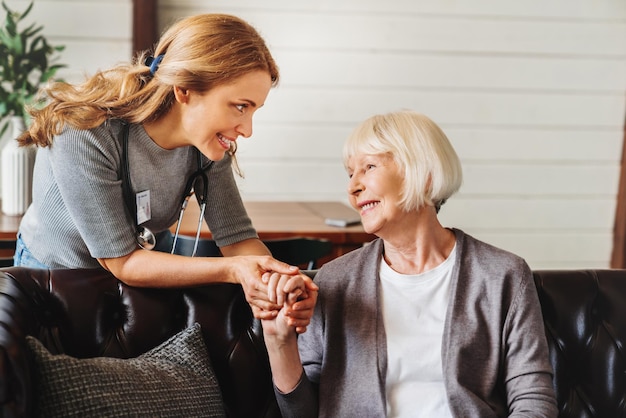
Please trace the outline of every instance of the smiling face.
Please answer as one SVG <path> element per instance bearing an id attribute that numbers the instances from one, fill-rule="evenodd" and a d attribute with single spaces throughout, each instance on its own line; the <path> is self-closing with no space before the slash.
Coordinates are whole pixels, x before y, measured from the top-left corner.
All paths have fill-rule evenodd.
<path id="1" fill-rule="evenodd" d="M 366 232 L 382 237 L 389 233 L 394 233 L 394 230 L 401 231 L 401 224 L 408 214 L 402 210 L 402 201 L 403 178 L 399 169 L 391 156 L 387 154 L 364 154 L 360 153 L 350 157 L 347 163 L 347 169 L 349 177 L 348 193 L 350 203 L 360 214 L 363 227 Z"/>
<path id="2" fill-rule="evenodd" d="M 239 136 L 248 137 L 252 136 L 252 119 L 255 111 L 264 104 L 272 84 L 270 74 L 264 71 L 254 71 L 241 76 L 231 83 L 217 86 L 203 93 L 192 90 L 175 89 L 176 98 L 179 105 L 179 145 L 192 145 L 199 149 L 206 157 L 214 161 L 221 160 Z"/>

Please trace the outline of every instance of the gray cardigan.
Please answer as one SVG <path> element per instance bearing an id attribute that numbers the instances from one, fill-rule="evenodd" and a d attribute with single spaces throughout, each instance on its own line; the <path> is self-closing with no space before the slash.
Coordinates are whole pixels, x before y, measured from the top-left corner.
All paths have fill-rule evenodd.
<path id="1" fill-rule="evenodd" d="M 477 240 L 459 230 L 454 230 L 457 241 L 457 259 L 453 271 L 450 301 L 446 316 L 442 347 L 443 375 L 452 415 L 456 417 L 499 417 L 510 416 L 539 417 L 557 417 L 557 409 L 540 307 L 530 268 L 520 257 Z M 386 413 L 385 384 L 387 361 L 386 340 L 380 304 L 379 265 L 384 243 L 379 239 L 370 244 L 325 264 L 314 279 L 320 288 L 318 303 L 308 331 L 299 337 L 298 343 L 305 374 L 295 390 L 286 395 L 275 390 L 284 417 L 384 417 Z"/>

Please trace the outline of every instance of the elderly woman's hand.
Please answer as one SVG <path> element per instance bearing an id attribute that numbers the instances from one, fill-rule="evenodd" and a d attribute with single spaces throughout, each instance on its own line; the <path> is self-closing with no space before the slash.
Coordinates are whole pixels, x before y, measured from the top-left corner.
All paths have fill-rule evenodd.
<path id="1" fill-rule="evenodd" d="M 252 309 L 254 316 L 259 319 L 274 319 L 283 308 L 291 323 L 298 333 L 305 332 L 313 312 L 317 298 L 317 287 L 308 276 L 300 272 L 298 268 L 277 260 L 269 256 L 238 256 L 230 258 L 234 280 L 241 284 L 248 302 Z"/>
<path id="2" fill-rule="evenodd" d="M 248 302 L 253 308 L 256 307 L 263 311 L 271 311 L 280 309 L 280 306 L 269 300 L 268 295 L 267 284 L 263 282 L 262 277 L 265 273 L 274 271 L 283 274 L 288 274 L 293 275 L 299 272 L 299 268 L 277 260 L 268 255 L 256 256 L 247 255 L 243 256 L 224 257 L 222 260 L 228 260 L 230 266 L 229 273 L 231 277 L 230 282 L 236 282 L 241 284 Z"/>
<path id="3" fill-rule="evenodd" d="M 312 281 L 310 277 L 302 273 L 294 275 L 288 275 L 272 272 L 263 275 L 263 282 L 267 283 L 268 297 L 270 301 L 282 307 L 281 311 L 284 313 L 288 325 L 294 327 L 299 334 L 305 332 L 313 313 L 317 298 L 318 288 L 316 284 Z"/>

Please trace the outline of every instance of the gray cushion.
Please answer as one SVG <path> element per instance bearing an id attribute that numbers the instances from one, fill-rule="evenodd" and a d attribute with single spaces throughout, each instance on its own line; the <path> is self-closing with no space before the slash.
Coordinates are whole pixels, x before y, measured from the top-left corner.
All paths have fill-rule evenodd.
<path id="1" fill-rule="evenodd" d="M 86 359 L 79 359 L 64 355 L 53 355 L 35 338 L 27 337 L 27 342 L 36 364 L 36 379 L 38 395 L 38 415 L 48 417 L 92 416 L 105 417 L 141 416 L 160 417 L 224 417 L 225 413 L 220 390 L 211 365 L 207 350 L 202 337 L 199 324 L 195 324 L 174 336 L 159 346 L 136 358 L 122 359 L 101 357 Z"/>

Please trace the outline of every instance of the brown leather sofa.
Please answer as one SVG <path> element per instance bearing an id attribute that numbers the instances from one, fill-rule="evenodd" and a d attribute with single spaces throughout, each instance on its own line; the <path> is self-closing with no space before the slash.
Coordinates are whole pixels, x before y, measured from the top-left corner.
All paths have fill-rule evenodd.
<path id="1" fill-rule="evenodd" d="M 194 322 L 200 323 L 229 415 L 235 417 L 280 417 L 273 394 L 270 374 L 259 323 L 253 318 L 239 286 L 224 284 L 182 289 L 139 289 L 126 286 L 102 270 L 38 270 L 12 267 L 0 270 L 0 411 L 4 417 L 30 416 L 34 404 L 32 366 L 26 358 L 25 335 L 37 336 L 48 348 L 60 349 L 75 357 L 107 356 L 124 358 L 138 356 Z M 626 417 L 626 271 L 615 270 L 565 271 L 535 271 L 534 275 L 543 311 L 552 364 L 555 369 L 555 384 L 561 417 Z"/>
<path id="2" fill-rule="evenodd" d="M 229 416 L 255 418 L 281 417 L 274 398 L 269 367 L 260 325 L 253 317 L 239 285 L 218 284 L 194 288 L 168 289 L 142 289 L 126 286 L 104 270 L 44 270 L 11 267 L 0 269 L 0 417 L 30 417 L 35 406 L 31 365 L 27 359 L 25 335 L 33 335 L 47 347 L 79 358 L 102 356 L 121 358 L 135 357 L 149 350 L 195 322 L 201 325 L 202 331 Z"/>

